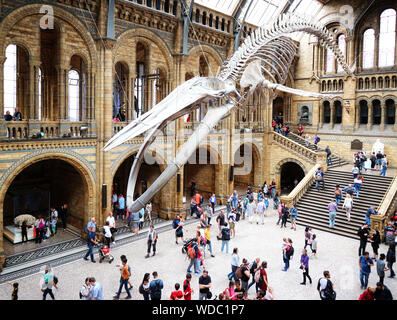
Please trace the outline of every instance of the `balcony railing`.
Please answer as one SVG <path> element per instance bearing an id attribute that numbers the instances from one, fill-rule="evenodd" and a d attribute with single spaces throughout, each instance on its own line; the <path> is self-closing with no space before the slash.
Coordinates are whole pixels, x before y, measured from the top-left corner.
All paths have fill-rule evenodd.
<path id="1" fill-rule="evenodd" d="M 35 138 L 40 138 L 47 139 L 67 137 L 73 138 L 88 137 L 88 131 L 89 125 L 85 122 L 73 122 L 65 121 L 67 122 L 51 121 L 37 121 L 33 122 L 29 121 L 10 121 L 5 123 L 5 129 L 6 131 L 3 140 L 23 140 Z"/>

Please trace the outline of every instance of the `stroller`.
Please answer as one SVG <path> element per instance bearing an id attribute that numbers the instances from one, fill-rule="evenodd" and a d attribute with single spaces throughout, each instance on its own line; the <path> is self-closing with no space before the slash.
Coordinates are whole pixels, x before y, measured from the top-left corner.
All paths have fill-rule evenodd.
<path id="1" fill-rule="evenodd" d="M 196 238 L 192 238 L 192 239 L 185 241 L 183 246 L 182 249 L 182 253 L 185 254 L 186 254 L 189 247 L 194 240 Z"/>
<path id="2" fill-rule="evenodd" d="M 98 250 L 99 256 L 99 263 L 102 263 L 104 260 L 108 260 L 109 264 L 111 264 L 113 262 L 114 258 L 110 253 L 107 253 L 107 254 L 103 252 L 104 246 L 102 246 L 104 245 L 100 246 Z"/>

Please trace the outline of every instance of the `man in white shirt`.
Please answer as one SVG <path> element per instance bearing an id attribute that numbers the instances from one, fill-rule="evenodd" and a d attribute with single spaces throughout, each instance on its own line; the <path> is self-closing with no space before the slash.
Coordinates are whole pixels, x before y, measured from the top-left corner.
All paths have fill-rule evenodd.
<path id="1" fill-rule="evenodd" d="M 317 289 L 319 293 L 322 300 L 335 300 L 336 296 L 336 294 L 334 290 L 333 289 L 333 284 L 331 280 L 330 279 L 330 275 L 329 271 L 324 271 L 323 273 L 324 277 L 319 279 L 317 287 Z"/>
<path id="2" fill-rule="evenodd" d="M 110 212 L 109 215 L 106 220 L 109 224 L 110 231 L 111 233 L 111 238 L 114 245 L 115 243 L 114 233 L 118 230 L 116 230 L 115 218 L 113 216 L 113 212 Z"/>

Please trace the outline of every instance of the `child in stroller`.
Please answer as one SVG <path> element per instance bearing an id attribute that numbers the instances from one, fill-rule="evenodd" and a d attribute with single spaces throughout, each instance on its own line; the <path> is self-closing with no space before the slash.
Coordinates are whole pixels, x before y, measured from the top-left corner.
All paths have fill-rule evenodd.
<path id="1" fill-rule="evenodd" d="M 98 251 L 100 257 L 99 262 L 102 263 L 105 259 L 108 260 L 109 264 L 113 262 L 114 258 L 110 253 L 110 251 L 107 245 L 104 245 L 100 247 Z"/>

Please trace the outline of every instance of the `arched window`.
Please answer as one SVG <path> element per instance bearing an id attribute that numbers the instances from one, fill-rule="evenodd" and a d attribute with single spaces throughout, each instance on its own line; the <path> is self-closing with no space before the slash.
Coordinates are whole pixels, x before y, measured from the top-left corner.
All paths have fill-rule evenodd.
<path id="1" fill-rule="evenodd" d="M 4 64 L 4 112 L 10 112 L 11 116 L 12 116 L 17 105 L 17 46 L 12 44 L 6 48 L 6 60 Z"/>
<path id="2" fill-rule="evenodd" d="M 41 68 L 38 68 L 38 73 L 37 88 L 38 106 L 38 120 L 41 120 L 42 101 L 42 72 Z"/>
<path id="3" fill-rule="evenodd" d="M 388 9 L 383 11 L 380 17 L 380 23 L 379 46 L 379 67 L 385 67 L 394 65 L 395 51 L 396 24 L 396 11 L 393 9 Z"/>
<path id="4" fill-rule="evenodd" d="M 335 101 L 334 104 L 335 111 L 334 112 L 334 122 L 335 124 L 339 124 L 342 123 L 342 113 L 343 115 L 342 105 L 340 101 Z"/>
<path id="5" fill-rule="evenodd" d="M 198 8 L 196 11 L 195 18 L 195 22 L 198 23 L 200 22 L 200 11 Z"/>
<path id="6" fill-rule="evenodd" d="M 363 69 L 373 68 L 374 66 L 374 60 L 375 54 L 374 56 L 375 42 L 375 33 L 374 29 L 368 29 L 364 32 L 363 37 Z"/>
<path id="7" fill-rule="evenodd" d="M 367 124 L 368 122 L 368 105 L 366 100 L 361 100 L 360 103 L 360 124 Z"/>
<path id="8" fill-rule="evenodd" d="M 385 105 L 386 103 L 386 123 L 390 125 L 396 124 L 395 123 L 395 119 L 396 109 L 395 105 L 394 100 L 390 99 L 387 99 Z"/>
<path id="9" fill-rule="evenodd" d="M 381 124 L 381 108 L 380 101 L 376 99 L 377 100 L 373 100 L 372 104 L 373 108 L 373 123 L 374 125 L 378 125 Z"/>
<path id="10" fill-rule="evenodd" d="M 340 34 L 337 39 L 338 41 L 338 45 L 343 55 L 346 57 L 346 39 L 344 34 Z M 338 63 L 337 72 L 343 72 L 343 70 L 342 66 Z"/>
<path id="11" fill-rule="evenodd" d="M 327 48 L 326 55 L 326 73 L 330 73 L 334 72 L 334 63 L 335 59 L 334 58 L 334 54 L 332 50 L 328 49 Z"/>
<path id="12" fill-rule="evenodd" d="M 80 77 L 79 73 L 75 70 L 70 70 L 68 74 L 69 95 L 68 98 L 69 105 L 68 106 L 69 121 L 75 122 L 80 120 Z"/>
<path id="13" fill-rule="evenodd" d="M 324 106 L 324 117 L 323 122 L 326 123 L 330 123 L 330 102 L 328 101 L 324 101 L 323 108 Z"/>

